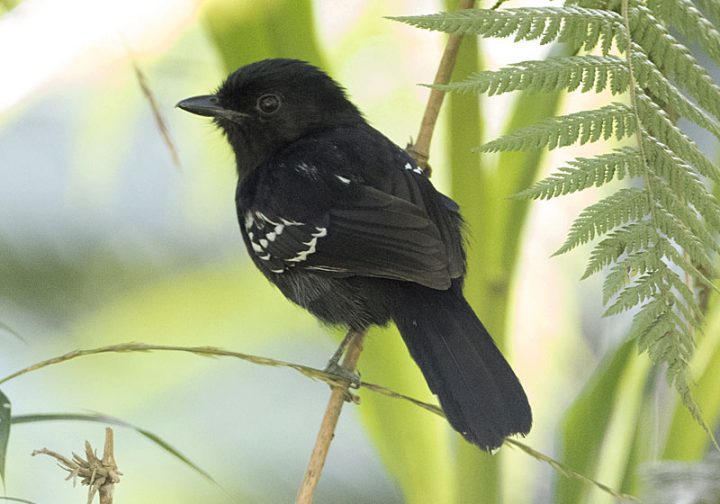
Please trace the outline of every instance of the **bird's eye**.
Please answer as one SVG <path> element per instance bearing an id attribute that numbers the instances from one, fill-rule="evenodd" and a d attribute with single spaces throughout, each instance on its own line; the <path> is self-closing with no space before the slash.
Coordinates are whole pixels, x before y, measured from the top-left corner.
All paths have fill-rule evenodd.
<path id="1" fill-rule="evenodd" d="M 279 96 L 275 94 L 266 94 L 258 98 L 257 102 L 256 107 L 262 114 L 267 115 L 271 115 L 278 111 L 281 105 L 281 101 Z"/>

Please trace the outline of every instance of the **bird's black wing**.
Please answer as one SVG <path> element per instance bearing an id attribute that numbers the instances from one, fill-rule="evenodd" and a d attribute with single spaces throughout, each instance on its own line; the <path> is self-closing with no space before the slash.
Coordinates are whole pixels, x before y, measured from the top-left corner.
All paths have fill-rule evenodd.
<path id="1" fill-rule="evenodd" d="M 292 214 L 291 209 L 249 208 L 241 218 L 249 248 L 263 266 L 273 273 L 281 274 L 295 268 L 321 271 L 333 276 L 367 276 L 409 281 L 437 289 L 447 289 L 451 282 L 448 270 L 448 261 L 439 231 L 423 210 L 409 202 L 366 186 L 356 188 L 351 199 L 338 199 L 329 209 L 301 217 Z"/>
<path id="2" fill-rule="evenodd" d="M 273 273 L 281 274 L 294 269 L 312 270 L 334 276 L 366 276 L 408 281 L 436 289 L 447 289 L 456 273 L 450 263 L 444 236 L 423 204 L 421 191 L 414 187 L 415 196 L 410 197 L 398 189 L 399 197 L 364 179 L 358 170 L 345 171 L 354 158 L 345 151 L 324 143 L 309 150 L 298 148 L 273 161 L 241 184 L 238 195 L 238 215 L 247 245 L 260 267 Z M 400 166 L 395 174 L 405 172 Z"/>

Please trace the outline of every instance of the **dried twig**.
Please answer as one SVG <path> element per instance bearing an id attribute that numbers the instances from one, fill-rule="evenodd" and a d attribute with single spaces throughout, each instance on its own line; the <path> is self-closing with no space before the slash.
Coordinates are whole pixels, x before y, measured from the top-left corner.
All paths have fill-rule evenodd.
<path id="1" fill-rule="evenodd" d="M 177 149 L 173 140 L 166 122 L 160 110 L 160 108 L 144 73 L 135 59 L 131 57 L 131 63 L 137 80 L 143 94 L 147 100 L 153 114 L 154 119 L 159 132 L 171 156 L 173 163 L 177 169 L 181 169 L 181 164 Z"/>
<path id="2" fill-rule="evenodd" d="M 81 357 L 113 352 L 126 353 L 134 352 L 167 351 L 190 353 L 203 356 L 228 357 L 236 358 L 259 365 L 290 368 L 310 378 L 320 380 L 332 386 L 344 386 L 347 381 L 339 380 L 336 375 L 311 367 L 270 358 L 226 350 L 214 347 L 191 347 L 160 345 L 152 345 L 141 343 L 127 343 L 82 350 L 77 350 L 29 366 L 0 379 L 0 384 L 20 376 L 52 365 L 61 363 Z M 563 475 L 572 478 L 591 484 L 614 496 L 628 500 L 638 500 L 632 496 L 621 493 L 578 472 L 561 462 L 533 449 L 514 439 L 506 439 L 506 444 L 514 445 L 532 457 L 549 465 Z M 417 406 L 440 416 L 445 415 L 437 405 L 427 403 L 403 394 L 399 393 L 380 385 L 362 381 L 359 386 L 388 397 L 407 401 Z"/>
<path id="3" fill-rule="evenodd" d="M 341 385 L 333 385 L 331 394 L 305 474 L 296 499 L 296 504 L 311 504 L 313 500 L 313 495 L 320 478 L 339 417 L 345 401 L 349 394 L 350 381 Z M 354 371 L 362 350 L 362 343 L 365 333 L 355 332 L 349 343 L 341 366 L 350 372 Z"/>
<path id="4" fill-rule="evenodd" d="M 72 460 L 46 448 L 33 451 L 32 455 L 45 454 L 57 460 L 60 467 L 69 473 L 66 480 L 73 479 L 74 484 L 78 477 L 82 478 L 81 484 L 89 486 L 87 504 L 92 504 L 94 497 L 98 495 L 100 504 L 112 504 L 114 487 L 120 480 L 121 473 L 118 469 L 114 457 L 114 437 L 112 428 L 106 427 L 104 449 L 102 459 L 98 458 L 89 442 L 85 441 L 85 458 L 73 453 Z"/>

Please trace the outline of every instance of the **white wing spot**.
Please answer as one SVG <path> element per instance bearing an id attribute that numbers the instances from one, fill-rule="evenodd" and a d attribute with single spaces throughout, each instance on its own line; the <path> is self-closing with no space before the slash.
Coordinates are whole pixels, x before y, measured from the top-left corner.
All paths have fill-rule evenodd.
<path id="1" fill-rule="evenodd" d="M 248 230 L 253 226 L 254 222 L 253 215 L 252 217 L 252 212 L 248 211 L 245 214 L 245 219 L 244 221 L 245 229 Z"/>
<path id="2" fill-rule="evenodd" d="M 255 216 L 260 219 L 274 226 L 279 224 L 279 223 L 272 220 L 263 213 L 259 211 L 255 211 Z"/>
<path id="3" fill-rule="evenodd" d="M 323 227 L 316 227 L 317 232 L 311 234 L 312 238 L 309 242 L 303 242 L 303 244 L 308 245 L 308 249 L 304 251 L 299 252 L 296 256 L 292 258 L 287 260 L 287 262 L 301 262 L 307 259 L 307 257 L 315 252 L 318 238 L 323 237 L 327 235 L 327 229 Z"/>
<path id="4" fill-rule="evenodd" d="M 274 232 L 278 235 L 280 235 L 283 231 L 285 226 L 283 224 L 279 224 L 275 226 Z"/>
<path id="5" fill-rule="evenodd" d="M 336 178 L 343 183 L 347 185 L 351 184 L 351 180 L 345 177 L 338 175 L 336 175 Z"/>
<path id="6" fill-rule="evenodd" d="M 254 242 L 251 242 L 251 245 L 254 251 L 258 253 L 264 252 L 264 250 L 261 246 Z"/>
<path id="7" fill-rule="evenodd" d="M 277 235 L 275 232 L 269 232 L 266 236 L 267 241 L 271 242 L 274 241 Z"/>
<path id="8" fill-rule="evenodd" d="M 404 169 L 409 170 L 417 174 L 422 174 L 423 172 L 423 170 L 419 167 L 415 166 L 414 168 L 410 162 L 407 162 Z"/>
<path id="9" fill-rule="evenodd" d="M 263 238 L 259 239 L 261 247 L 266 248 L 267 248 L 268 244 L 268 240 Z"/>

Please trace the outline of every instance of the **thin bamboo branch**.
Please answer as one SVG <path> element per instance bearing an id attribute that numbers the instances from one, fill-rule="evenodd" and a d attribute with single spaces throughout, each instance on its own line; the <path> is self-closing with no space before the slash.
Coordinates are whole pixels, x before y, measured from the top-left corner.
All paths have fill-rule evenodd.
<path id="1" fill-rule="evenodd" d="M 304 477 L 296 498 L 296 504 L 312 504 L 314 492 L 318 484 L 341 411 L 349 392 L 350 382 L 341 385 L 335 385 L 331 387 L 332 391 L 316 440 Z M 355 369 L 362 350 L 362 343 L 365 332 L 355 332 L 349 343 L 341 366 L 352 373 Z"/>
<path id="2" fill-rule="evenodd" d="M 445 92 L 432 87 L 421 123 L 420 129 L 415 143 L 407 146 L 406 150 L 429 175 L 432 170 L 428 164 L 430 144 L 434 130 L 444 98 Z M 463 36 L 459 34 L 450 34 L 433 82 L 434 85 L 447 84 L 450 80 Z M 460 0 L 458 9 L 466 9 L 474 7 L 475 0 Z"/>

